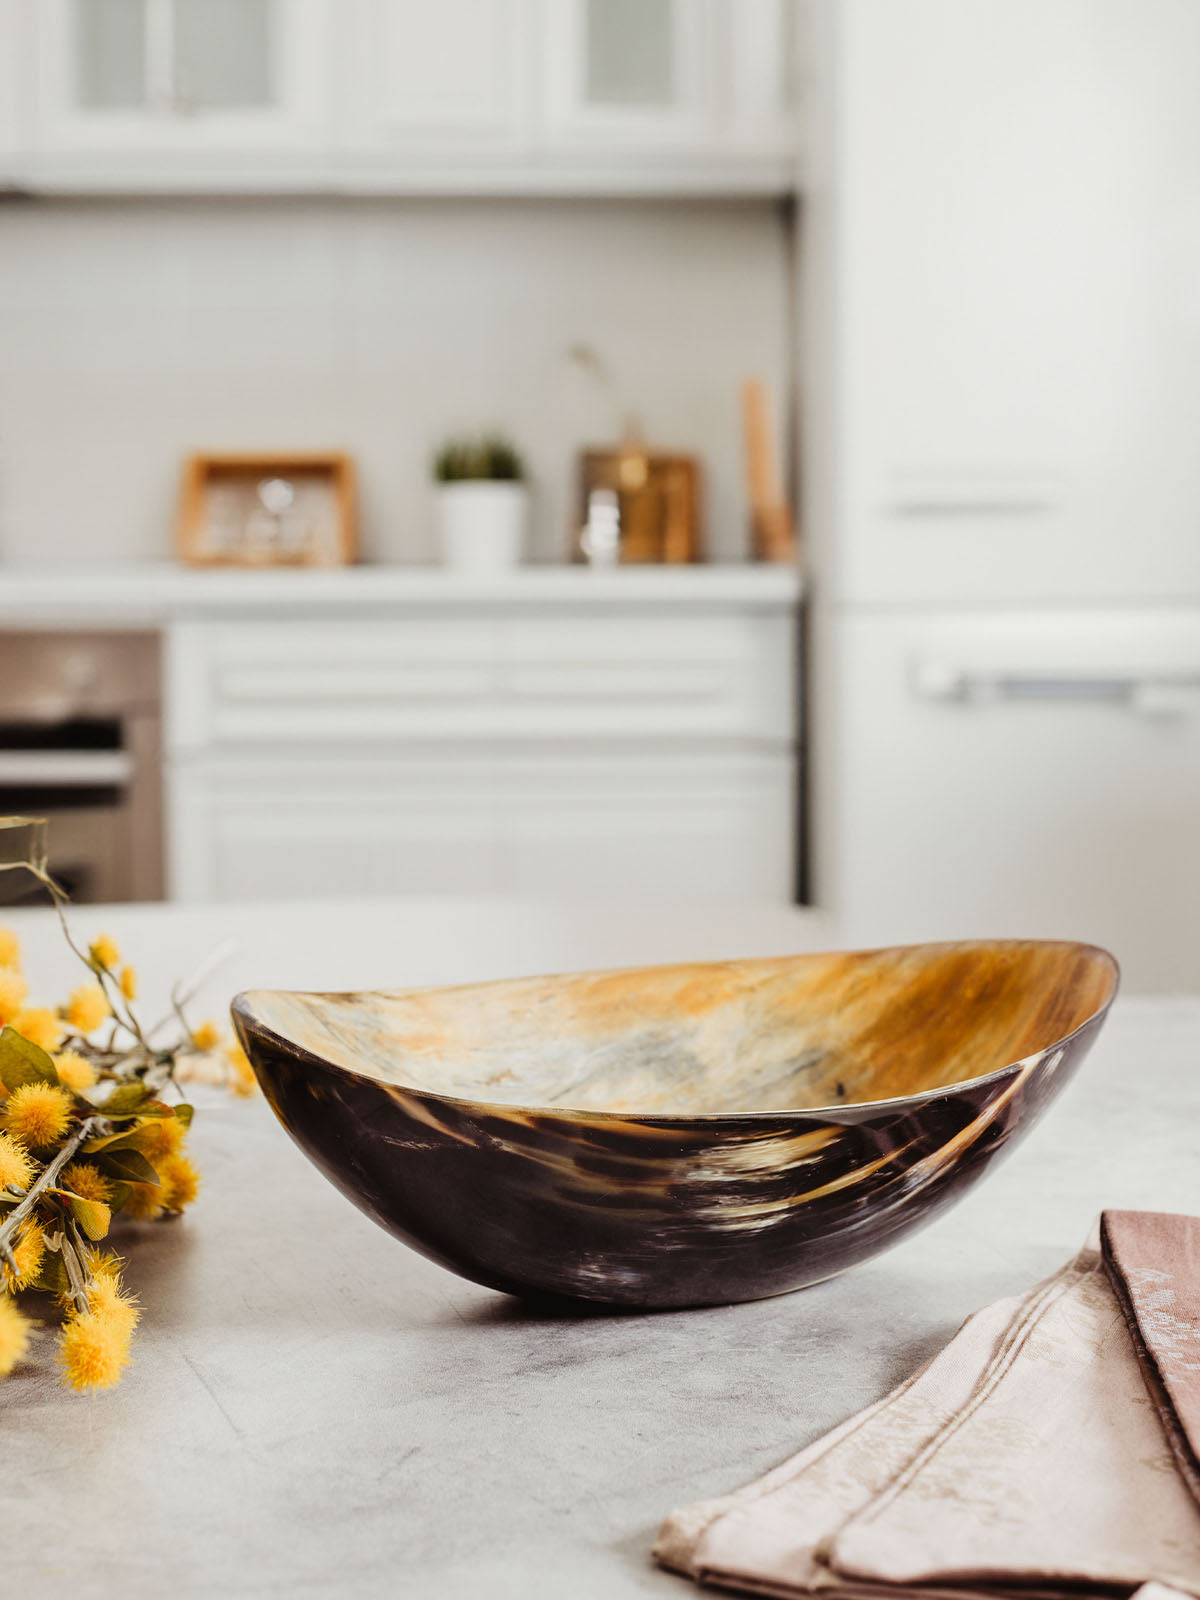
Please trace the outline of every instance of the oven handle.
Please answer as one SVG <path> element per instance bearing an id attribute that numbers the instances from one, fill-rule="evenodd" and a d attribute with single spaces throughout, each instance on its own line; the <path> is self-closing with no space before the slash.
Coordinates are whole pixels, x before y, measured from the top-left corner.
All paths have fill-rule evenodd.
<path id="1" fill-rule="evenodd" d="M 916 661 L 911 676 L 912 691 L 921 699 L 970 705 L 1041 702 L 1108 703 L 1124 706 L 1136 714 L 1150 718 L 1175 717 L 1200 711 L 1200 671 L 1122 671 L 1086 670 L 1046 671 L 965 668 L 929 658 Z"/>
<path id="2" fill-rule="evenodd" d="M 0 751 L 0 786 L 40 786 L 50 788 L 112 787 L 126 785 L 135 774 L 132 755 L 122 751 Z"/>

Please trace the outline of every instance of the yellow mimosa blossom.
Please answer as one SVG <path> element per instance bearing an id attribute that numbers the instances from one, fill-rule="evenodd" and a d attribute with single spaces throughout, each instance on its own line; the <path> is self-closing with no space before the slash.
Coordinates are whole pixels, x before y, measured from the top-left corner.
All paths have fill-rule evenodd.
<path id="1" fill-rule="evenodd" d="M 19 970 L 21 965 L 21 952 L 19 938 L 13 930 L 7 927 L 0 927 L 0 967 L 10 967 Z"/>
<path id="2" fill-rule="evenodd" d="M 20 1011 L 11 1020 L 11 1026 L 26 1039 L 46 1050 L 53 1052 L 61 1041 L 63 1031 L 61 1023 L 53 1011 L 48 1008 L 33 1008 Z"/>
<path id="3" fill-rule="evenodd" d="M 220 1031 L 216 1023 L 211 1020 L 206 1020 L 196 1027 L 192 1036 L 195 1047 L 201 1051 L 210 1051 L 216 1048 L 220 1041 Z"/>
<path id="4" fill-rule="evenodd" d="M 74 1093 L 81 1094 L 94 1087 L 98 1080 L 98 1072 L 86 1058 L 74 1051 L 66 1051 L 56 1054 L 53 1058 L 60 1082 Z"/>
<path id="5" fill-rule="evenodd" d="M 10 964 L 0 964 L 0 1023 L 9 1024 L 20 1011 L 28 992 L 28 985 L 18 968 Z"/>
<path id="6" fill-rule="evenodd" d="M 233 1093 L 246 1098 L 257 1093 L 257 1082 L 250 1061 L 239 1043 L 233 1042 L 226 1049 L 226 1056 L 230 1069 L 230 1087 Z"/>
<path id="7" fill-rule="evenodd" d="M 58 1186 L 88 1200 L 108 1204 L 112 1197 L 112 1182 L 90 1162 L 78 1161 L 63 1168 L 58 1180 Z"/>
<path id="8" fill-rule="evenodd" d="M 126 1000 L 131 1001 L 136 1000 L 138 992 L 138 983 L 136 969 L 130 965 L 126 965 L 121 968 L 119 981 L 122 993 Z"/>
<path id="9" fill-rule="evenodd" d="M 102 934 L 89 945 L 89 956 L 95 965 L 111 970 L 115 969 L 121 960 L 119 947 L 110 935 Z"/>
<path id="10" fill-rule="evenodd" d="M 70 1093 L 59 1086 L 40 1081 L 19 1086 L 5 1102 L 0 1114 L 6 1132 L 14 1139 L 31 1149 L 38 1150 L 58 1142 L 69 1127 L 73 1102 Z"/>
<path id="11" fill-rule="evenodd" d="M 63 1330 L 58 1355 L 65 1384 L 77 1390 L 112 1387 L 118 1380 L 128 1362 L 132 1329 L 127 1320 L 106 1306 L 70 1317 Z"/>
<path id="12" fill-rule="evenodd" d="M 0 1295 L 0 1377 L 7 1377 L 16 1365 L 25 1355 L 29 1344 L 32 1326 L 8 1295 Z"/>
<path id="13" fill-rule="evenodd" d="M 79 1032 L 86 1034 L 99 1027 L 111 1014 L 109 1002 L 98 984 L 84 984 L 75 989 L 70 996 L 65 1011 L 66 1021 Z"/>
<path id="14" fill-rule="evenodd" d="M 147 1220 L 158 1216 L 161 1206 L 159 1186 L 143 1183 L 133 1183 L 130 1187 L 130 1194 L 122 1209 L 122 1214 L 137 1220 Z"/>
<path id="15" fill-rule="evenodd" d="M 5 1267 L 4 1276 L 9 1289 L 25 1288 L 35 1279 L 40 1271 L 45 1252 L 43 1231 L 40 1223 L 34 1218 L 24 1229 L 19 1240 L 13 1248 L 13 1257 L 16 1267 L 15 1276 Z"/>
<path id="16" fill-rule="evenodd" d="M 138 1128 L 147 1130 L 149 1135 L 144 1151 L 151 1163 L 156 1164 L 159 1160 L 176 1154 L 181 1150 L 187 1131 L 182 1123 L 175 1118 L 145 1119 L 138 1122 Z"/>
<path id="17" fill-rule="evenodd" d="M 23 1190 L 27 1188 L 33 1176 L 33 1165 L 25 1148 L 6 1133 L 0 1131 L 0 1188 L 5 1188 L 11 1185 Z"/>
<path id="18" fill-rule="evenodd" d="M 99 1274 L 93 1280 L 88 1290 L 88 1302 L 90 1310 L 99 1317 L 110 1321 L 131 1334 L 139 1320 L 140 1312 L 135 1300 L 123 1290 L 118 1273 L 114 1270 Z"/>
<path id="19" fill-rule="evenodd" d="M 176 1155 L 169 1158 L 159 1169 L 160 1183 L 160 1204 L 163 1210 L 169 1212 L 179 1212 L 195 1201 L 200 1183 L 200 1173 L 186 1155 Z"/>

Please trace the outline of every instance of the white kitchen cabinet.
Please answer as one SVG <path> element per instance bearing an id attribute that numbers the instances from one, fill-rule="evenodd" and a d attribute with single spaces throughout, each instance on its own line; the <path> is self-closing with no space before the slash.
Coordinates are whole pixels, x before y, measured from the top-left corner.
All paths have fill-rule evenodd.
<path id="1" fill-rule="evenodd" d="M 534 91 L 531 56 L 535 41 L 530 0 L 441 0 L 434 6 L 423 0 L 351 0 L 343 15 L 342 150 L 348 164 L 361 163 L 364 181 L 373 173 L 384 180 L 393 171 L 498 167 L 527 161 L 532 148 Z"/>
<path id="2" fill-rule="evenodd" d="M 694 162 L 702 171 L 735 173 L 740 162 L 775 162 L 784 181 L 794 170 L 791 88 L 794 66 L 794 0 L 637 0 L 562 0 L 543 8 L 543 109 L 547 155 L 585 167 L 631 153 L 650 163 Z"/>
<path id="3" fill-rule="evenodd" d="M 1194 419 L 1200 410 L 1200 320 L 1196 308 L 1196 217 L 1200 212 L 1200 108 L 1195 65 L 1200 56 L 1200 6 L 1164 0 L 835 0 L 824 6 L 828 47 L 817 72 L 829 126 L 811 134 L 809 176 L 814 194 L 831 196 L 827 227 L 806 226 L 807 271 L 825 286 L 808 328 L 831 355 L 808 389 L 835 412 L 838 535 L 829 543 L 829 575 L 841 600 L 876 603 L 1150 600 L 1200 588 L 1200 453 L 1194 448 Z"/>
<path id="4" fill-rule="evenodd" d="M 611 757 L 586 744 L 549 754 L 460 745 L 433 751 L 417 746 L 398 754 L 375 759 L 211 762 L 174 768 L 172 811 L 177 842 L 173 894 L 180 899 L 271 899 L 321 895 L 421 893 L 489 893 L 606 898 L 637 895 L 677 900 L 742 899 L 785 903 L 792 898 L 794 788 L 791 752 L 641 753 L 620 747 Z"/>
<path id="5" fill-rule="evenodd" d="M 28 54 L 24 32 L 24 18 L 17 0 L 0 0 L 0 192 L 17 182 L 23 159 L 24 120 L 21 112 L 23 89 L 21 64 Z"/>
<path id="6" fill-rule="evenodd" d="M 796 182 L 796 0 L 437 0 L 76 0 L 0 0 L 0 41 L 5 6 L 22 22 L 16 55 L 29 82 L 28 104 L 19 108 L 14 177 L 33 191 L 153 192 L 334 190 L 355 193 L 788 193 Z"/>
<path id="7" fill-rule="evenodd" d="M 546 11 L 546 118 L 551 141 L 592 147 L 654 149 L 711 143 L 717 132 L 718 37 L 719 0 L 563 0 Z"/>
<path id="8" fill-rule="evenodd" d="M 30 182 L 34 185 L 180 188 L 313 183 L 328 176 L 331 132 L 330 62 L 334 20 L 329 0 L 39 0 L 27 23 L 34 60 Z"/>
<path id="9" fill-rule="evenodd" d="M 442 891 L 793 900 L 796 849 L 796 616 L 781 587 L 772 604 L 521 605 L 499 600 L 402 606 L 386 614 L 179 618 L 169 626 L 167 712 L 170 879 L 176 898 L 199 899 Z"/>
<path id="10" fill-rule="evenodd" d="M 1117 956 L 1132 991 L 1195 991 L 1200 983 L 1200 607 L 946 613 L 930 607 L 900 614 L 846 613 L 836 622 L 825 666 L 834 686 L 836 801 L 826 820 L 831 851 L 822 901 L 836 911 L 840 926 L 874 941 L 991 936 L 1076 938 L 1105 945 Z"/>

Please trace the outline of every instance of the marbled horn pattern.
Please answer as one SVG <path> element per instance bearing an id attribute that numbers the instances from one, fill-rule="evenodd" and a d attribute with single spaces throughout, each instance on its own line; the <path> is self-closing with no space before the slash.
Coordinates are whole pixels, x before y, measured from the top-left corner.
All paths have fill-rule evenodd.
<path id="1" fill-rule="evenodd" d="M 649 1308 L 748 1300 L 814 1283 L 876 1253 L 955 1199 L 1034 1120 L 1086 1054 L 1116 991 L 1117 965 L 1103 950 L 1070 942 L 992 941 L 551 977 L 462 988 L 377 994 L 245 993 L 234 1002 L 234 1021 L 270 1104 L 289 1133 L 329 1179 L 381 1225 L 448 1268 L 503 1291 Z"/>

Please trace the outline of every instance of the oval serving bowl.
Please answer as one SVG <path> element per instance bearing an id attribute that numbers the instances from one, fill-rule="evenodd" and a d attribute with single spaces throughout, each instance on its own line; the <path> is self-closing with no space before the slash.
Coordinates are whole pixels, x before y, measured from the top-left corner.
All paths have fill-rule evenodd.
<path id="1" fill-rule="evenodd" d="M 1069 942 L 989 941 L 579 974 L 425 991 L 336 994 L 254 991 L 236 997 L 233 1021 L 273 1111 L 316 1166 L 368 1215 L 416 1249 L 466 1277 L 505 1292 L 650 1308 L 740 1301 L 780 1293 L 822 1280 L 877 1253 L 961 1195 L 1035 1120 L 1087 1053 L 1117 990 L 1117 963 L 1100 948 Z"/>

